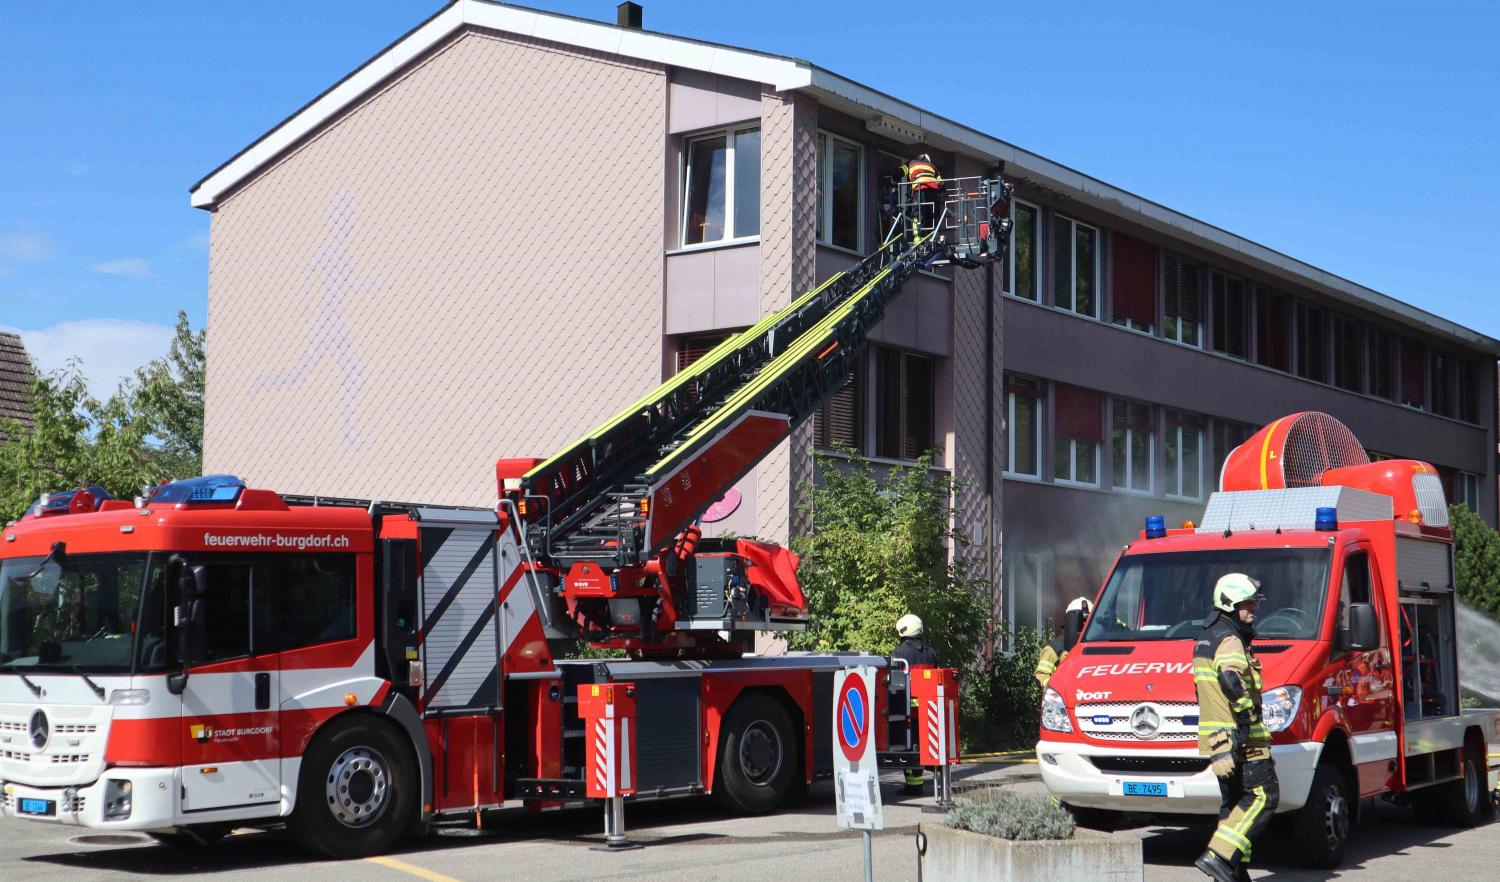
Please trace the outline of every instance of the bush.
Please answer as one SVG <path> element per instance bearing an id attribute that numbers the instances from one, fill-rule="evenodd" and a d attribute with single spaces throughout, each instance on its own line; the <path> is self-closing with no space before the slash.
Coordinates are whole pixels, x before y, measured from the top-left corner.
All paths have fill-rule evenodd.
<path id="1" fill-rule="evenodd" d="M 1486 524 L 1480 516 L 1463 505 L 1452 505 L 1449 510 L 1455 544 L 1455 569 L 1456 585 L 1460 598 L 1472 608 L 1492 618 L 1500 619 L 1500 534 Z"/>
<path id="2" fill-rule="evenodd" d="M 1039 733 L 1041 689 L 1033 675 L 1038 656 L 1048 641 L 1048 635 L 1034 629 L 1018 627 L 1010 642 L 1010 655 L 998 655 L 987 664 L 970 673 L 962 682 L 961 704 L 962 722 L 960 729 L 964 752 L 971 753 L 1033 747 Z"/>
<path id="3" fill-rule="evenodd" d="M 1071 838 L 1076 824 L 1069 812 L 1047 797 L 1037 794 L 1017 793 L 996 788 L 985 788 L 957 798 L 946 817 L 946 826 L 1011 840 L 1055 840 Z"/>

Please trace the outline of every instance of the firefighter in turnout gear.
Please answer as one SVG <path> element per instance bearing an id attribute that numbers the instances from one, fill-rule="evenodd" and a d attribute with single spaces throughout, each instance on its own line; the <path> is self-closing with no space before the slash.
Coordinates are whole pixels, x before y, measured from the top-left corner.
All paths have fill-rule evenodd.
<path id="1" fill-rule="evenodd" d="M 936 666 L 938 662 L 937 651 L 923 640 L 924 627 L 921 618 L 909 612 L 897 621 L 897 630 L 900 642 L 891 657 L 904 660 L 911 669 L 921 666 Z M 910 792 L 920 791 L 925 777 L 921 767 L 904 769 L 905 787 Z M 908 713 L 908 727 L 914 727 L 916 702 L 915 698 L 911 698 L 911 687 L 909 681 L 907 688 L 911 709 Z"/>
<path id="2" fill-rule="evenodd" d="M 928 154 L 924 153 L 911 160 L 901 167 L 901 174 L 903 179 L 912 190 L 910 200 L 918 205 L 913 220 L 918 229 L 930 229 L 936 225 L 943 205 L 942 186 L 943 180 Z"/>
<path id="3" fill-rule="evenodd" d="M 1057 636 L 1046 646 L 1040 652 L 1034 675 L 1041 686 L 1045 689 L 1056 669 L 1079 639 L 1092 608 L 1090 601 L 1085 597 L 1080 596 L 1069 603 L 1065 614 L 1063 632 Z"/>
<path id="4" fill-rule="evenodd" d="M 1258 581 L 1240 572 L 1223 575 L 1213 589 L 1214 614 L 1195 645 L 1193 669 L 1199 708 L 1199 753 L 1209 756 L 1222 793 L 1220 821 L 1204 854 L 1194 864 L 1217 882 L 1240 882 L 1247 879 L 1253 841 L 1273 816 L 1279 800 L 1279 788 L 1270 751 L 1270 737 L 1262 719 L 1260 666 L 1251 649 L 1256 611 L 1261 600 Z"/>

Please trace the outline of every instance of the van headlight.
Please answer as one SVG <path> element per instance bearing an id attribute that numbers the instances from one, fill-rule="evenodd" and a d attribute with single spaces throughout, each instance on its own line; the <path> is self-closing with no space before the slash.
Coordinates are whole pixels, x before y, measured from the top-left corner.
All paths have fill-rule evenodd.
<path id="1" fill-rule="evenodd" d="M 1073 733 L 1073 727 L 1069 719 L 1066 706 L 1062 697 L 1056 690 L 1048 687 L 1044 693 L 1041 709 L 1041 727 L 1047 730 L 1066 733 Z"/>
<path id="2" fill-rule="evenodd" d="M 1262 695 L 1262 709 L 1263 721 L 1268 731 L 1273 733 L 1284 731 L 1290 726 L 1298 711 L 1302 692 L 1301 686 L 1288 685 L 1266 691 Z"/>
<path id="3" fill-rule="evenodd" d="M 125 820 L 130 817 L 132 809 L 132 783 L 128 779 L 106 779 L 103 819 L 107 821 L 114 821 Z"/>

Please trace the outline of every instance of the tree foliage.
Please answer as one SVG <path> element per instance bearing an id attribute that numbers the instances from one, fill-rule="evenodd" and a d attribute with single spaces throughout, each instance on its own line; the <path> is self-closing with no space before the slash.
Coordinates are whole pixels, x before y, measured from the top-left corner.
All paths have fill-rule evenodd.
<path id="1" fill-rule="evenodd" d="M 793 649 L 890 653 L 898 642 L 894 624 L 901 615 L 914 612 L 924 620 L 925 638 L 937 651 L 943 665 L 971 669 L 990 627 L 988 605 L 983 598 L 984 582 L 963 576 L 966 543 L 951 531 L 953 486 L 952 479 L 931 469 L 929 459 L 880 473 L 869 462 L 857 458 L 846 460 L 818 456 L 817 469 L 823 482 L 801 487 L 802 512 L 811 529 L 793 540 L 793 548 L 803 557 L 798 579 L 808 600 L 814 624 L 809 630 L 788 635 Z M 950 560 L 949 547 L 957 552 Z"/>
<path id="2" fill-rule="evenodd" d="M 11 421 L 0 427 L 12 441 L 0 448 L 0 523 L 17 517 L 42 494 L 98 484 L 117 497 L 130 498 L 143 486 L 169 478 L 192 476 L 201 472 L 204 332 L 194 332 L 180 311 L 170 352 L 140 369 L 103 402 L 90 395 L 77 358 L 58 371 L 34 374 L 30 384 L 32 427 Z"/>
<path id="3" fill-rule="evenodd" d="M 1449 508 L 1455 543 L 1455 580 L 1460 597 L 1470 607 L 1496 619 L 1500 619 L 1500 534 L 1488 526 L 1479 515 L 1463 505 L 1454 505 Z"/>

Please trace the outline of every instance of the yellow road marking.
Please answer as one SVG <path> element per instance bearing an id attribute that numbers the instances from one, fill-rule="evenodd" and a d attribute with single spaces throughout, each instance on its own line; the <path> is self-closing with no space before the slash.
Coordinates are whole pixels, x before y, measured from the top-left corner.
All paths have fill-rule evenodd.
<path id="1" fill-rule="evenodd" d="M 364 860 L 432 882 L 460 882 L 460 880 L 450 876 L 430 870 L 386 856 L 367 857 Z"/>

